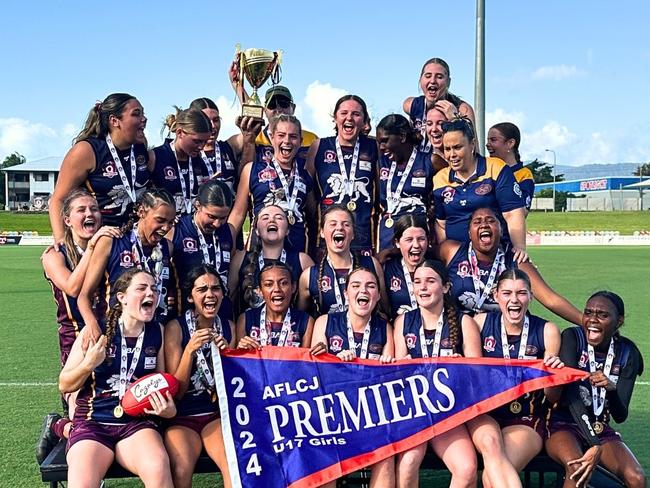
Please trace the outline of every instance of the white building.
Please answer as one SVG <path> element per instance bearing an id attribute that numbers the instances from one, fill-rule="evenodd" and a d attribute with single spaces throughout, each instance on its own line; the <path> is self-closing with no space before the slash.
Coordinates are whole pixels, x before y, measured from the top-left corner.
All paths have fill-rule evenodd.
<path id="1" fill-rule="evenodd" d="M 47 157 L 3 169 L 5 190 L 5 208 L 11 210 L 25 209 L 30 210 L 47 210 L 47 202 L 54 189 L 63 157 Z"/>

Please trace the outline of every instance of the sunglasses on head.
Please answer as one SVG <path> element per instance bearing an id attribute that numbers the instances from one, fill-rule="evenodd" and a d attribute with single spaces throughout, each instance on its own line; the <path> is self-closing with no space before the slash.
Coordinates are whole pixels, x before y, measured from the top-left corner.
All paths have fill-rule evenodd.
<path id="1" fill-rule="evenodd" d="M 267 107 L 267 108 L 272 110 L 278 108 L 287 109 L 285 108 L 290 108 L 292 102 L 288 99 L 283 97 L 274 97 L 268 102 Z"/>

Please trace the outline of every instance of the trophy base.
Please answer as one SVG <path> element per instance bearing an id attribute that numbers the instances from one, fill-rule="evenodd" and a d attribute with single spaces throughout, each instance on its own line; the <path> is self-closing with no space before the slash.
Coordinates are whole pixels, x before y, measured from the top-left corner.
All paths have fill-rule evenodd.
<path id="1" fill-rule="evenodd" d="M 247 104 L 242 104 L 242 117 L 251 117 L 256 118 L 263 119 L 264 111 L 264 107 L 259 105 Z"/>

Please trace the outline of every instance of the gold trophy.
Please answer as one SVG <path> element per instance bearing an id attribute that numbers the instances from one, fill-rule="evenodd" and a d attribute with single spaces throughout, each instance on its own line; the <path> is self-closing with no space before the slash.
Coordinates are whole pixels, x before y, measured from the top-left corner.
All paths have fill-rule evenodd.
<path id="1" fill-rule="evenodd" d="M 270 76 L 273 85 L 279 82 L 281 56 L 283 52 L 279 51 L 274 52 L 263 49 L 251 48 L 241 51 L 239 44 L 236 47 L 236 54 L 239 64 L 239 83 L 243 84 L 244 73 L 253 90 L 246 103 L 242 103 L 242 116 L 246 116 L 259 118 L 263 118 L 264 108 L 257 94 L 257 89 L 261 87 Z"/>

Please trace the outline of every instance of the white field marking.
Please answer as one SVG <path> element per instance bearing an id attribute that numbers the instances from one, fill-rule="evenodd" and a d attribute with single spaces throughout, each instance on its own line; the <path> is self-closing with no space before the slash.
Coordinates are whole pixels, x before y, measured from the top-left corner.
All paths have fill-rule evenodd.
<path id="1" fill-rule="evenodd" d="M 55 382 L 0 382 L 0 387 L 53 387 L 59 385 Z"/>

